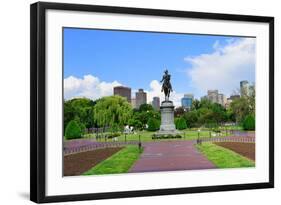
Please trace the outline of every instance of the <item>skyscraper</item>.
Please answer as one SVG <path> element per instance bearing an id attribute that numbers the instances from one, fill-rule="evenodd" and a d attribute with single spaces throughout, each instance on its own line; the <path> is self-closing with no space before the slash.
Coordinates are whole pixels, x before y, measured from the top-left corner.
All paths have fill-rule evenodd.
<path id="1" fill-rule="evenodd" d="M 132 98 L 131 101 L 132 108 L 136 108 L 136 98 Z"/>
<path id="2" fill-rule="evenodd" d="M 158 97 L 153 97 L 152 105 L 154 109 L 159 110 L 160 108 L 160 98 Z"/>
<path id="3" fill-rule="evenodd" d="M 122 86 L 117 86 L 113 88 L 114 94 L 114 95 L 118 95 L 126 98 L 129 103 L 131 103 L 131 88 Z"/>
<path id="4" fill-rule="evenodd" d="M 245 81 L 241 81 L 240 84 L 240 91 L 241 97 L 244 97 L 249 95 L 249 85 L 248 81 L 244 80 Z"/>
<path id="5" fill-rule="evenodd" d="M 185 94 L 183 98 L 181 100 L 181 104 L 184 109 L 190 109 L 192 105 L 192 102 L 194 98 L 193 94 Z"/>
<path id="6" fill-rule="evenodd" d="M 139 108 L 140 106 L 140 105 L 148 103 L 147 102 L 147 95 L 146 91 L 145 93 L 143 89 L 139 89 L 137 93 L 136 91 L 136 108 Z"/>
<path id="7" fill-rule="evenodd" d="M 207 93 L 207 97 L 210 101 L 214 103 L 218 103 L 219 101 L 219 99 L 218 94 L 219 96 L 218 90 L 208 90 Z"/>
<path id="8" fill-rule="evenodd" d="M 216 103 L 223 105 L 224 107 L 225 103 L 225 98 L 223 94 L 218 94 L 218 102 Z"/>
<path id="9" fill-rule="evenodd" d="M 213 103 L 217 103 L 223 105 L 221 106 L 225 106 L 226 100 L 225 96 L 224 95 L 224 94 L 218 92 L 218 90 L 208 90 L 207 92 L 207 96 L 205 96 L 201 99 L 207 99 L 211 101 Z"/>

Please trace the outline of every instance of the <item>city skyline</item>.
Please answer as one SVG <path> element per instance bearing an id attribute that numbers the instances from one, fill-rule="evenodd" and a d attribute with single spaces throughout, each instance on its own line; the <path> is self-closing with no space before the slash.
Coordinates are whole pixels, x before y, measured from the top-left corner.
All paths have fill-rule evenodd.
<path id="1" fill-rule="evenodd" d="M 232 99 L 245 95 L 242 91 L 241 84 L 247 82 L 248 88 L 249 89 L 251 87 L 255 87 L 254 83 L 250 84 L 249 83 L 249 82 L 245 80 L 241 80 L 243 81 L 240 81 L 240 92 L 241 93 L 237 94 L 237 91 L 229 95 L 225 95 L 224 93 L 219 93 L 219 89 L 213 90 L 207 90 L 207 95 L 204 95 L 198 98 L 194 98 L 194 97 L 193 93 L 183 94 L 183 96 L 181 96 L 181 102 L 177 104 L 176 103 L 176 107 L 186 107 L 183 104 L 182 100 L 185 98 L 192 98 L 191 103 L 195 100 L 209 99 L 211 102 L 220 104 L 224 106 L 226 106 L 227 105 L 230 99 L 232 102 Z M 142 104 L 150 104 L 154 106 L 154 104 L 155 98 L 159 98 L 159 106 L 161 105 L 160 104 L 163 100 L 160 101 L 161 97 L 159 96 L 154 96 L 152 97 L 152 101 L 148 101 L 147 98 L 147 92 L 146 92 L 141 88 L 140 88 L 134 92 L 130 87 L 123 86 L 118 85 L 113 87 L 113 94 L 111 95 L 118 95 L 127 98 L 128 102 L 134 107 L 132 108 L 137 108 Z M 142 91 L 145 95 L 145 98 L 144 103 L 137 103 L 137 99 L 136 96 L 138 92 Z M 127 91 L 127 93 L 122 92 L 118 91 L 116 91 L 116 88 L 125 88 Z M 86 96 L 74 96 L 74 97 L 70 99 L 77 98 L 82 98 Z M 220 97 L 221 97 L 224 99 L 213 99 Z M 246 94 L 249 94 L 250 90 L 248 90 Z M 128 98 L 128 89 L 130 93 Z M 217 96 L 213 96 L 215 92 Z"/>
<path id="2" fill-rule="evenodd" d="M 160 97 L 161 102 L 165 97 L 161 90 L 160 80 L 166 67 L 172 75 L 172 83 L 174 92 L 170 95 L 176 106 L 181 105 L 181 99 L 185 93 L 194 93 L 194 98 L 199 99 L 206 94 L 206 91 L 210 89 L 218 89 L 227 96 L 231 95 L 233 91 L 239 89 L 239 84 L 241 80 L 246 80 L 250 83 L 255 82 L 255 38 L 249 38 L 200 35 L 174 34 L 139 32 L 111 31 L 98 30 L 76 29 L 64 29 L 64 99 L 70 99 L 76 97 L 87 97 L 94 100 L 104 96 L 113 95 L 113 86 L 122 86 L 131 87 L 133 94 L 141 87 L 147 94 L 147 101 L 151 102 L 155 96 Z"/>

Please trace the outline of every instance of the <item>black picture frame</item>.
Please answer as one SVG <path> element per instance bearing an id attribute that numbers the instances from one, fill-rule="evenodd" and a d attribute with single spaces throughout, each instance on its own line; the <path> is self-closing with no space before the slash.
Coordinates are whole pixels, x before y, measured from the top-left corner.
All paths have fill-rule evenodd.
<path id="1" fill-rule="evenodd" d="M 75 4 L 55 3 L 39 2 L 31 5 L 30 10 L 30 199 L 35 202 L 39 203 L 84 200 L 91 200 L 115 198 L 148 196 L 193 193 L 252 189 L 269 188 L 274 188 L 274 18 L 272 17 L 210 13 L 167 10 L 162 10 L 138 8 L 117 7 L 90 5 Z M 202 19 L 208 19 L 236 21 L 258 22 L 267 23 L 269 27 L 269 119 L 269 181 L 261 183 L 235 184 L 216 186 L 177 188 L 118 192 L 96 193 L 67 195 L 51 196 L 46 196 L 46 162 L 45 158 L 46 134 L 45 122 L 46 110 L 46 95 L 45 91 L 46 87 L 45 76 L 46 73 L 45 44 L 46 9 L 74 11 L 78 11 L 95 12 L 145 15 Z"/>

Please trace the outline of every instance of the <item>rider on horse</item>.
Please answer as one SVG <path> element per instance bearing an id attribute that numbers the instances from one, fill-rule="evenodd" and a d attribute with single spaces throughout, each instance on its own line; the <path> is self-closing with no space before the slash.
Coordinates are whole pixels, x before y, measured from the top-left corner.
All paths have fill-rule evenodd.
<path id="1" fill-rule="evenodd" d="M 170 95 L 170 92 L 174 91 L 172 89 L 172 87 L 170 82 L 171 76 L 172 75 L 168 74 L 168 70 L 165 70 L 164 73 L 162 80 L 159 82 L 163 82 L 162 87 L 161 93 L 162 92 L 164 91 L 165 95 L 165 98 L 167 101 Z"/>

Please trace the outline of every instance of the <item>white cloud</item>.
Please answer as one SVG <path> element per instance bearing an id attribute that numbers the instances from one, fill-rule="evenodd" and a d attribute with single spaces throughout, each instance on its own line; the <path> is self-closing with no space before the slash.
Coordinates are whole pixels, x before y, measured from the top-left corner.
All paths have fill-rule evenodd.
<path id="1" fill-rule="evenodd" d="M 64 98 L 67 99 L 71 99 L 77 97 L 86 97 L 95 100 L 101 97 L 113 95 L 113 87 L 120 85 L 122 85 L 120 83 L 116 81 L 110 82 L 106 82 L 100 81 L 97 77 L 90 75 L 86 75 L 82 78 L 78 78 L 73 76 L 67 77 L 69 78 L 64 79 Z"/>
<path id="2" fill-rule="evenodd" d="M 164 93 L 160 91 L 162 86 L 160 82 L 156 80 L 152 80 L 150 84 L 150 89 L 145 91 L 146 93 L 147 91 L 147 99 L 148 103 L 153 101 L 153 97 L 160 97 L 160 104 L 163 100 L 164 102 Z M 172 100 L 175 106 L 180 106 L 181 104 L 181 99 L 183 96 L 183 94 L 179 93 L 177 93 L 174 91 L 171 93 L 170 100 Z"/>
<path id="3" fill-rule="evenodd" d="M 213 45 L 214 52 L 207 54 L 202 54 L 198 56 L 192 57 L 186 57 L 185 60 L 191 64 L 191 69 L 187 69 L 187 74 L 191 77 L 192 81 L 192 86 L 201 94 L 206 94 L 208 89 L 219 89 L 219 91 L 227 95 L 231 95 L 232 91 L 239 87 L 239 82 L 242 80 L 249 80 L 250 82 L 255 80 L 255 38 L 241 38 L 243 39 L 236 40 L 232 39 L 227 41 L 227 45 L 222 46 L 218 40 Z"/>
<path id="4" fill-rule="evenodd" d="M 82 78 L 79 78 L 72 76 L 64 79 L 64 99 L 70 99 L 74 98 L 83 97 L 89 98 L 95 100 L 105 96 L 109 96 L 113 95 L 113 87 L 121 85 L 118 81 L 108 82 L 100 81 L 100 79 L 94 76 L 90 75 L 86 75 Z M 147 103 L 152 102 L 153 97 L 159 97 L 162 102 L 164 99 L 164 94 L 161 90 L 161 86 L 160 82 L 156 80 L 152 80 L 150 84 L 150 89 L 144 91 L 147 92 Z M 170 98 L 173 101 L 175 106 L 180 106 L 180 101 L 183 95 L 172 91 Z M 135 95 L 136 89 L 132 89 L 132 96 Z"/>

